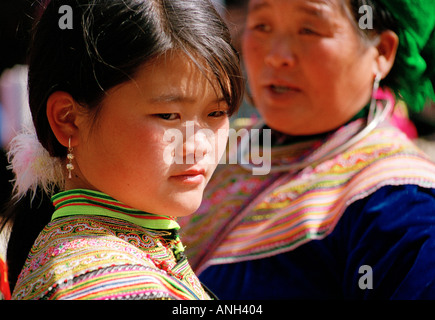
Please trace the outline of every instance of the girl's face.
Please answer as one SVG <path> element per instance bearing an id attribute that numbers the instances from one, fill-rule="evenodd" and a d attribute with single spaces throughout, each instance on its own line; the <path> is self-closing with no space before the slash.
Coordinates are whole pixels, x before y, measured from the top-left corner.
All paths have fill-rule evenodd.
<path id="1" fill-rule="evenodd" d="M 349 120 L 370 100 L 372 86 L 376 68 L 375 59 L 378 54 L 376 47 L 364 44 L 341 5 L 342 0 L 250 0 L 247 23 L 243 40 L 243 53 L 249 81 L 255 104 L 267 124 L 275 129 L 288 134 L 298 135 L 315 134 L 335 129 Z"/>
<path id="2" fill-rule="evenodd" d="M 67 188 L 86 188 L 101 191 L 134 208 L 151 213 L 175 216 L 182 216 L 194 212 L 201 202 L 203 191 L 225 148 L 229 128 L 228 107 L 214 84 L 210 83 L 193 62 L 185 56 L 172 53 L 157 59 L 143 67 L 134 79 L 109 90 L 95 124 L 85 112 L 79 116 L 77 123 L 79 130 L 79 143 L 74 149 L 75 160 L 74 179 L 68 182 Z M 171 155 L 176 162 L 171 164 Z"/>

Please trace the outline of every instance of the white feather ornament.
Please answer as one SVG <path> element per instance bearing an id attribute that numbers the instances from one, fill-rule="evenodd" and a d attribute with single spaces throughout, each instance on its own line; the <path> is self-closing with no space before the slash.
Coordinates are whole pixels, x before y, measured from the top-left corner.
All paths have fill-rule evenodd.
<path id="1" fill-rule="evenodd" d="M 15 175 L 13 181 L 14 185 L 13 192 L 13 197 L 18 200 L 30 191 L 33 199 L 37 190 L 38 186 L 50 196 L 56 187 L 62 188 L 64 184 L 64 178 L 61 160 L 55 157 L 51 157 L 46 149 L 39 142 L 33 125 L 26 125 L 22 131 L 13 138 L 9 145 L 8 160 L 10 164 L 8 168 L 12 170 Z"/>

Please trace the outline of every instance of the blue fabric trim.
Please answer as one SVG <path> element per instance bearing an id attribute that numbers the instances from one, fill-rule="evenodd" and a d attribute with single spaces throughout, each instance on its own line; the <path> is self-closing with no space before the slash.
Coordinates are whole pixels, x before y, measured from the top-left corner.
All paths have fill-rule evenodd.
<path id="1" fill-rule="evenodd" d="M 290 252 L 284 253 L 268 258 L 231 264 L 210 266 L 198 278 L 221 299 L 405 299 L 435 299 L 435 189 L 427 189 L 412 185 L 404 186 L 385 186 L 366 198 L 355 202 L 347 209 L 331 234 L 322 240 L 314 240 Z M 360 266 L 369 266 L 373 272 L 370 284 L 368 271 Z M 368 288 L 369 283 L 373 288 Z"/>

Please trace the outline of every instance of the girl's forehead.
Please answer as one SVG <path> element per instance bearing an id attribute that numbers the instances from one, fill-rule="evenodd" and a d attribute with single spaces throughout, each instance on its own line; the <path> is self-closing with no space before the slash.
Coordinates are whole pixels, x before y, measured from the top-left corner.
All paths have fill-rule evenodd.
<path id="1" fill-rule="evenodd" d="M 162 55 L 145 64 L 139 69 L 134 78 L 108 91 L 115 94 L 120 98 L 140 96 L 150 103 L 155 103 L 186 102 L 193 101 L 211 92 L 216 95 L 217 82 L 216 78 L 209 69 L 202 70 L 194 61 L 184 54 L 172 54 L 168 55 Z"/>
<path id="2" fill-rule="evenodd" d="M 166 78 L 176 79 L 180 79 L 180 75 L 185 79 L 201 78 L 216 81 L 216 77 L 212 71 L 211 67 L 207 63 L 204 58 L 194 53 L 190 55 L 180 50 L 169 50 L 146 63 L 139 70 L 138 75 L 145 75 L 146 77 L 155 76 L 159 73 L 166 73 Z"/>

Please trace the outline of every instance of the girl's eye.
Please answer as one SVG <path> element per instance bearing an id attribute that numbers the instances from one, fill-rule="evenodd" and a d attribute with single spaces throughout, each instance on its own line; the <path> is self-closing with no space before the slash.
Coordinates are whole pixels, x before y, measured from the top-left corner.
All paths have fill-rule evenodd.
<path id="1" fill-rule="evenodd" d="M 218 118 L 219 117 L 228 116 L 228 111 L 224 110 L 219 110 L 209 113 L 209 116 Z"/>
<path id="2" fill-rule="evenodd" d="M 156 114 L 156 116 L 162 119 L 167 120 L 176 120 L 178 118 L 178 114 L 174 113 L 162 113 L 160 114 Z"/>

